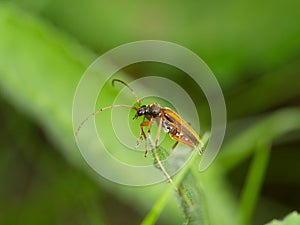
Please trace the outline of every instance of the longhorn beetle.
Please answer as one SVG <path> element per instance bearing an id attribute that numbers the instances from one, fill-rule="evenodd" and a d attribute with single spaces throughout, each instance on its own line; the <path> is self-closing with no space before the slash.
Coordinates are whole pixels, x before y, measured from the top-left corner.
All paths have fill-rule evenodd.
<path id="1" fill-rule="evenodd" d="M 129 85 L 123 81 L 118 79 L 113 79 L 112 84 L 114 87 L 115 82 L 119 82 L 129 89 L 136 99 L 138 107 L 127 105 L 113 105 L 101 108 L 92 113 L 85 118 L 80 124 L 75 133 L 75 137 L 77 141 L 79 132 L 82 126 L 91 118 L 100 112 L 108 109 L 117 108 L 130 108 L 136 111 L 136 113 L 133 119 L 143 116 L 143 120 L 140 126 L 140 136 L 138 140 L 137 147 L 143 139 L 146 141 L 146 146 L 145 157 L 147 156 L 148 148 L 148 143 L 144 127 L 148 127 L 147 133 L 150 134 L 151 128 L 155 121 L 158 125 L 158 129 L 157 134 L 155 140 L 155 149 L 157 146 L 161 129 L 163 129 L 165 133 L 168 133 L 172 139 L 176 140 L 176 141 L 172 148 L 173 149 L 177 146 L 178 142 L 180 142 L 194 149 L 200 144 L 199 154 L 203 153 L 202 152 L 202 143 L 199 137 L 196 132 L 192 129 L 190 125 L 186 122 L 177 114 L 169 108 L 163 107 L 159 104 L 155 103 L 147 105 L 141 105 L 140 99 Z"/>

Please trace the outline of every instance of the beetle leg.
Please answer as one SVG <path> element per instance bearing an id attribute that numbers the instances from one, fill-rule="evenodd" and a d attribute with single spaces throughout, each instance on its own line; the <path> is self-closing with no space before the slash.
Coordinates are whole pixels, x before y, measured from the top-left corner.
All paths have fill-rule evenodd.
<path id="1" fill-rule="evenodd" d="M 151 118 L 149 122 L 148 127 L 147 133 L 150 134 L 152 126 L 155 121 L 155 118 Z"/>
<path id="2" fill-rule="evenodd" d="M 145 122 L 143 123 L 147 123 L 148 128 L 147 132 L 149 136 L 151 131 L 152 125 L 155 121 L 154 117 L 153 119 L 152 117 L 149 122 Z M 146 149 L 144 155 L 146 157 L 147 157 L 148 151 L 148 140 L 144 132 L 145 137 L 144 135 L 144 137 L 146 144 Z"/>
<path id="3" fill-rule="evenodd" d="M 179 142 L 180 141 L 176 141 L 172 147 L 172 151 L 175 149 Z"/>
<path id="4" fill-rule="evenodd" d="M 158 129 L 155 140 L 155 149 L 158 145 L 159 138 L 160 136 L 160 132 L 162 128 L 162 118 L 159 118 L 158 125 Z"/>
<path id="5" fill-rule="evenodd" d="M 140 132 L 141 130 L 140 136 L 137 142 L 136 149 L 140 144 L 143 139 L 147 140 L 146 135 L 143 128 L 144 126 L 148 126 L 149 124 L 149 122 L 145 122 L 145 121 L 141 123 L 140 126 Z"/>
<path id="6" fill-rule="evenodd" d="M 178 142 L 180 142 L 191 147 L 191 148 L 195 148 L 194 144 L 187 138 L 184 136 L 179 137 L 179 136 L 175 134 L 178 132 L 172 132 L 174 133 L 169 133 L 170 137 Z"/>
<path id="7" fill-rule="evenodd" d="M 150 133 L 151 127 L 153 123 L 155 120 L 153 122 L 152 118 L 150 121 L 145 121 L 145 117 L 144 116 L 143 121 L 140 125 L 140 132 L 141 130 L 140 136 L 135 147 L 137 148 L 140 144 L 143 139 L 145 140 L 146 144 L 146 148 L 144 156 L 146 157 L 148 152 L 148 140 L 144 130 L 144 127 L 148 126 L 149 127 L 147 132 Z"/>
<path id="8" fill-rule="evenodd" d="M 172 155 L 173 152 L 177 145 L 178 145 L 179 141 L 176 141 L 172 147 L 169 154 Z"/>
<path id="9" fill-rule="evenodd" d="M 176 140 L 176 141 L 172 147 L 170 152 L 170 156 L 171 155 L 178 144 L 179 142 L 179 140 Z M 176 135 L 177 131 L 176 129 L 173 129 L 169 134 L 172 139 L 175 139 L 173 137 Z"/>

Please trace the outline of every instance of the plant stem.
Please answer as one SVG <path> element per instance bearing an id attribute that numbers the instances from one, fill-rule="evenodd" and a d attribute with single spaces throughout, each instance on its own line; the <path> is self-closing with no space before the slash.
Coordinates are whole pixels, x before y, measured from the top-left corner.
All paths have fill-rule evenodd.
<path id="1" fill-rule="evenodd" d="M 246 183 L 244 188 L 242 192 L 240 206 L 238 211 L 237 222 L 236 224 L 241 225 L 249 224 L 254 211 L 261 188 L 264 178 L 270 155 L 271 149 L 270 143 L 267 141 L 263 141 L 258 143 L 248 174 L 246 179 Z"/>

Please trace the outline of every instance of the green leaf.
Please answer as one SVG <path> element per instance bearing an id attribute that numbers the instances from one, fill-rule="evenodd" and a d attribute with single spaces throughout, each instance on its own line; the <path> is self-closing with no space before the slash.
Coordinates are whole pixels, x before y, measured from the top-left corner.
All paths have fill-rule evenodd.
<path id="1" fill-rule="evenodd" d="M 78 16 L 78 11 L 68 11 L 70 2 L 66 1 L 56 2 L 45 4 L 44 12 L 52 21 L 56 21 L 57 28 L 38 17 L 30 15 L 10 4 L 0 3 L 0 91 L 3 96 L 22 113 L 26 114 L 40 124 L 48 138 L 56 145 L 68 160 L 90 174 L 92 169 L 86 167 L 83 160 L 76 147 L 74 141 L 71 119 L 71 109 L 76 86 L 81 76 L 90 63 L 96 58 L 94 54 L 62 31 L 66 27 L 73 31 L 87 43 L 89 39 L 82 36 L 92 36 L 91 46 L 97 45 L 103 51 L 124 42 L 142 38 L 134 27 L 130 29 L 126 26 L 136 26 L 132 22 L 123 20 L 124 24 L 117 20 L 113 21 L 115 26 L 108 26 L 103 29 L 94 29 L 93 25 L 95 21 L 109 21 L 115 17 L 114 5 L 103 15 L 104 9 L 100 12 L 95 8 L 91 7 L 92 3 L 84 10 L 94 9 L 93 13 L 87 13 L 82 17 Z M 176 36 L 179 43 L 189 46 L 188 42 L 216 64 L 217 71 L 222 75 L 224 81 L 231 83 L 235 81 L 229 78 L 222 73 L 229 74 L 240 69 L 251 68 L 254 72 L 258 68 L 272 67 L 291 58 L 290 54 L 298 51 L 299 42 L 297 26 L 300 20 L 293 19 L 295 12 L 300 7 L 291 7 L 295 11 L 291 12 L 289 17 L 279 16 L 273 18 L 273 12 L 281 8 L 280 2 L 263 6 L 273 8 L 265 14 L 263 9 L 254 23 L 245 16 L 241 23 L 236 19 L 231 20 L 235 23 L 233 30 L 221 29 L 224 23 L 222 13 L 219 19 L 221 28 L 216 22 L 210 26 L 209 20 L 197 20 L 188 28 L 189 32 L 177 36 L 178 29 L 173 30 L 165 36 Z M 288 131 L 299 128 L 299 109 L 286 109 L 267 114 L 245 128 L 242 123 L 238 123 L 239 135 L 231 136 L 218 158 L 208 170 L 201 174 L 193 166 L 191 170 L 195 180 L 203 189 L 208 208 L 210 224 L 231 224 L 238 206 L 234 193 L 226 181 L 225 173 L 239 164 L 252 155 L 257 140 L 263 137 L 271 141 Z M 151 207 L 156 199 L 164 196 L 166 184 L 140 188 L 130 188 L 114 185 L 96 177 L 98 181 L 117 196 L 128 202 L 140 210 Z M 165 203 L 160 203 L 159 208 L 165 209 L 163 217 L 173 225 L 181 219 L 176 204 L 170 204 L 165 208 L 161 206 Z M 255 90 L 262 92 L 268 87 L 271 75 L 257 83 L 264 85 L 262 89 L 253 89 L 246 99 L 251 100 Z M 277 102 L 284 102 L 298 92 L 296 81 L 293 87 L 293 93 L 287 93 Z M 259 102 L 259 108 L 254 104 L 246 109 L 258 112 L 268 99 Z M 230 9 L 240 14 L 240 9 L 245 7 L 243 3 L 232 4 L 237 7 Z M 195 33 L 194 27 L 200 27 L 206 32 L 199 32 L 192 41 L 190 37 Z M 285 84 L 284 78 L 276 79 L 276 89 Z M 215 17 L 215 6 L 211 4 L 201 10 L 210 10 Z M 116 14 L 134 15 L 123 8 Z M 186 15 L 192 16 L 189 10 L 193 6 L 187 6 L 183 9 Z M 257 43 L 245 46 L 253 40 L 258 40 L 260 48 L 254 48 Z M 81 6 L 89 3 L 83 2 L 78 5 L 71 4 L 78 10 L 82 10 Z M 276 23 L 282 27 L 274 26 L 271 32 L 264 28 Z M 176 16 L 181 15 L 182 7 L 173 12 Z M 238 98 L 235 102 L 234 107 L 239 106 L 242 98 Z M 97 12 L 99 16 L 96 20 L 91 20 Z M 258 36 L 270 37 L 266 39 L 258 39 Z M 279 90 L 275 89 L 276 95 L 280 96 Z M 131 21 L 140 21 L 134 16 Z M 240 17 L 236 14 L 232 14 L 235 19 Z M 258 61 L 265 65 L 256 66 Z M 259 10 L 255 6 L 253 2 L 252 9 Z M 137 171 L 135 176 L 143 176 Z M 267 42 L 275 37 L 274 42 Z M 266 16 L 268 21 L 261 20 Z M 225 13 L 220 6 L 219 11 Z M 96 32 L 95 36 L 88 32 Z M 296 77 L 291 71 L 291 77 Z M 64 28 L 58 31 L 57 27 Z M 201 14 L 204 18 L 208 15 Z M 260 26 L 257 30 L 256 23 Z M 291 1 L 298 4 L 299 1 Z M 245 34 L 241 38 L 240 33 Z M 69 13 L 74 13 L 69 17 Z M 59 23 L 64 20 L 64 24 Z"/>
<path id="2" fill-rule="evenodd" d="M 185 165 L 185 166 L 173 180 L 173 181 L 160 197 L 156 203 L 154 205 L 152 209 L 149 213 L 145 218 L 141 224 L 144 225 L 151 225 L 155 224 L 156 220 L 157 220 L 159 215 L 162 211 L 166 205 L 167 201 L 171 194 L 174 190 L 174 186 L 176 188 L 182 181 L 184 178 L 187 172 L 189 171 L 190 167 L 195 160 L 198 152 L 194 151 L 192 156 L 187 165 Z"/>
<path id="3" fill-rule="evenodd" d="M 267 225 L 299 225 L 300 223 L 300 214 L 299 216 L 298 212 L 293 212 L 291 213 L 285 217 L 282 221 L 276 220 L 274 220 L 266 224 Z"/>
<path id="4" fill-rule="evenodd" d="M 206 205 L 205 207 L 204 195 L 196 180 L 191 172 L 191 168 L 195 163 L 198 155 L 198 151 L 194 150 L 189 161 L 179 173 L 174 177 L 170 177 L 167 170 L 168 166 L 165 162 L 161 162 L 160 156 L 165 157 L 165 151 L 162 156 L 161 149 L 155 149 L 154 147 L 153 153 L 154 163 L 157 163 L 157 168 L 161 170 L 169 181 L 169 186 L 164 192 L 155 204 L 152 209 L 142 222 L 142 225 L 153 225 L 157 220 L 159 215 L 162 211 L 165 206 L 170 195 L 172 191 L 176 192 L 180 207 L 185 218 L 184 223 L 188 225 L 199 224 L 207 224 Z M 208 139 L 208 134 L 203 137 L 202 142 L 203 140 L 204 146 Z M 151 141 L 152 147 L 154 143 L 151 138 L 148 139 Z"/>
<path id="5" fill-rule="evenodd" d="M 92 53 L 83 48 L 73 39 L 59 32 L 49 24 L 43 22 L 37 18 L 29 15 L 9 4 L 0 3 L 0 10 L 0 86 L 2 94 L 18 107 L 22 111 L 27 113 L 32 119 L 41 123 L 45 127 L 49 136 L 57 146 L 63 146 L 62 151 L 68 159 L 77 161 L 81 158 L 78 151 L 74 151 L 75 144 L 73 140 L 71 115 L 72 101 L 76 86 L 81 76 L 94 57 Z"/>
<path id="6" fill-rule="evenodd" d="M 35 16 L 28 14 L 11 4 L 0 2 L 0 91 L 3 97 L 21 112 L 25 114 L 40 125 L 48 138 L 61 152 L 71 164 L 83 170 L 91 176 L 105 188 L 124 201 L 131 202 L 134 197 L 135 201 L 132 205 L 142 212 L 146 209 L 151 208 L 152 204 L 155 200 L 165 188 L 164 184 L 134 189 L 109 182 L 103 178 L 95 175 L 91 169 L 87 165 L 75 144 L 72 125 L 72 107 L 73 99 L 77 84 L 87 68 L 93 61 L 96 57 L 91 51 L 83 47 L 74 39 L 60 31 L 52 25 Z M 168 205 L 166 212 L 175 214 L 166 220 L 173 221 L 179 221 L 181 217 L 177 212 L 177 206 Z M 136 171 L 135 176 L 143 176 L 142 172 Z"/>

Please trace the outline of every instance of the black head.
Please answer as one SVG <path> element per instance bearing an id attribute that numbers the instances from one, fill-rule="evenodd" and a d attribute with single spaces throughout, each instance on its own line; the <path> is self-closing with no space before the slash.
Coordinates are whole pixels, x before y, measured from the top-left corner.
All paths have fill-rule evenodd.
<path id="1" fill-rule="evenodd" d="M 148 106 L 144 105 L 143 105 L 136 110 L 136 113 L 135 117 L 137 117 L 148 114 L 149 112 Z"/>

